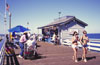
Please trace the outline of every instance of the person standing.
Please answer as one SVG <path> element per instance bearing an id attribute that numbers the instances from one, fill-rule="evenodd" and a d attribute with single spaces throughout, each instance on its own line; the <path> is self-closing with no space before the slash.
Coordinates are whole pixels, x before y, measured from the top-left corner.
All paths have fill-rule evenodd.
<path id="1" fill-rule="evenodd" d="M 72 39 L 72 47 L 74 52 L 73 57 L 72 57 L 75 62 L 78 62 L 77 57 L 78 46 L 79 36 L 78 38 L 78 33 L 75 31 L 74 31 Z"/>
<path id="2" fill-rule="evenodd" d="M 30 38 L 31 34 L 29 31 L 27 35 L 28 35 L 28 38 Z"/>
<path id="3" fill-rule="evenodd" d="M 55 32 L 52 37 L 53 44 L 54 42 L 55 44 L 55 39 L 56 37 Z"/>
<path id="4" fill-rule="evenodd" d="M 27 40 L 27 35 L 26 37 L 27 33 L 24 33 L 21 37 L 19 41 L 19 45 L 21 49 L 21 51 L 18 57 L 23 58 L 24 46 L 24 44 Z"/>
<path id="5" fill-rule="evenodd" d="M 82 37 L 80 39 L 81 45 L 82 43 L 83 51 L 82 60 L 84 60 L 84 62 L 87 62 L 86 56 L 87 52 L 87 46 L 88 48 L 87 42 L 89 42 L 89 39 L 87 35 L 87 33 L 84 29 Z"/>

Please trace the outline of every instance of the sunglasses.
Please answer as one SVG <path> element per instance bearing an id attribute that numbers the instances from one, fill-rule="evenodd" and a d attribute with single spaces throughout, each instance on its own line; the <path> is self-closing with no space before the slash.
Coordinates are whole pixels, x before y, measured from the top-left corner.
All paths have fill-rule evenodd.
<path id="1" fill-rule="evenodd" d="M 88 34 L 86 33 L 85 33 L 83 34 Z"/>
<path id="2" fill-rule="evenodd" d="M 75 35 L 78 35 L 78 33 L 75 33 Z"/>

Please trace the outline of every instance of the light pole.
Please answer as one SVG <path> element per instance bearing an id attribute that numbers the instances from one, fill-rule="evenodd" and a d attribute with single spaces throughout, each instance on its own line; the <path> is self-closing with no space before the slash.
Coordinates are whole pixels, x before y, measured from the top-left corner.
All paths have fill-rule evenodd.
<path id="1" fill-rule="evenodd" d="M 9 12 L 9 29 L 11 29 L 11 12 Z"/>
<path id="2" fill-rule="evenodd" d="M 11 12 L 7 13 L 9 14 L 9 29 L 11 29 Z M 9 39 L 10 43 L 12 41 L 11 36 L 11 32 L 9 32 L 9 37 L 10 35 Z"/>
<path id="3" fill-rule="evenodd" d="M 6 28 L 7 30 L 6 25 L 6 14 L 4 17 L 4 33 L 6 36 Z"/>

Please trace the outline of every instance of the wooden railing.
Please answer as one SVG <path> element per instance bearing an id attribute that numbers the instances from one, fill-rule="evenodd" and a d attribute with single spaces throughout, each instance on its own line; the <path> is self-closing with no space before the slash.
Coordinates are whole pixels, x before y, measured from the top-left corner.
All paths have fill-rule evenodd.
<path id="1" fill-rule="evenodd" d="M 3 38 L 1 42 L 0 40 L 0 65 L 3 65 L 5 53 L 5 47 L 6 37 L 4 37 L 4 40 Z"/>

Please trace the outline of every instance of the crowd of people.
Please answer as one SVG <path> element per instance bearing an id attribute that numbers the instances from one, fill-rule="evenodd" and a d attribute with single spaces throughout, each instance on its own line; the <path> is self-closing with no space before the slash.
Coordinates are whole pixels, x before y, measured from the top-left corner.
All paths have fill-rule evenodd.
<path id="1" fill-rule="evenodd" d="M 21 36 L 20 35 L 15 34 L 15 32 L 14 33 L 12 33 L 12 35 L 9 35 L 7 33 L 6 38 L 7 38 L 6 47 L 5 48 L 6 48 L 6 53 L 8 56 L 13 54 L 11 54 L 13 52 L 11 50 L 14 49 L 14 48 L 17 49 L 19 46 L 21 50 L 20 53 L 18 57 L 23 58 L 24 57 L 24 51 L 26 50 L 24 48 L 26 43 L 27 44 L 27 48 L 31 47 L 31 48 L 34 48 L 35 45 L 36 45 L 36 34 L 34 33 L 34 34 L 32 34 L 30 32 L 29 33 L 25 32 Z M 10 50 L 8 51 L 8 49 Z M 30 41 L 27 40 L 30 40 Z M 29 43 L 28 43 L 29 42 Z M 34 49 L 33 49 L 34 50 Z M 36 51 L 36 50 L 35 50 Z M 10 53 L 9 53 L 10 52 Z"/>
<path id="2" fill-rule="evenodd" d="M 83 34 L 81 38 L 78 37 L 78 33 L 76 31 L 73 33 L 72 42 L 72 47 L 74 52 L 73 57 L 72 57 L 75 62 L 78 62 L 77 58 L 78 46 L 78 40 L 82 45 L 83 51 L 82 60 L 84 60 L 84 62 L 87 62 L 86 56 L 87 52 L 87 45 L 88 47 L 87 42 L 89 42 L 89 39 L 87 35 L 87 33 L 84 29 Z"/>
<path id="3" fill-rule="evenodd" d="M 34 48 L 36 46 L 36 34 L 35 33 L 31 35 L 30 33 L 28 34 L 26 32 L 20 37 L 20 39 L 19 39 L 19 45 L 21 49 L 21 51 L 18 57 L 22 58 L 25 57 L 25 54 L 27 54 L 28 51 L 30 51 L 27 49 L 34 50 L 36 52 L 36 49 Z M 27 45 L 25 46 L 25 44 Z M 28 50 L 28 51 L 25 50 Z M 25 48 L 26 47 L 26 48 Z M 25 52 L 25 53 L 24 53 Z M 24 55 L 23 55 L 24 54 Z"/>
<path id="4" fill-rule="evenodd" d="M 54 43 L 55 45 L 59 45 L 60 43 L 59 42 L 58 29 L 56 28 L 52 28 L 54 29 L 43 29 L 42 32 L 43 36 L 42 41 L 50 43 Z"/>
<path id="5" fill-rule="evenodd" d="M 87 43 L 89 42 L 89 39 L 87 35 L 87 33 L 84 29 L 83 34 L 81 37 L 82 38 L 79 38 L 78 33 L 75 31 L 74 31 L 72 39 L 72 48 L 74 52 L 73 56 L 72 57 L 75 62 L 78 62 L 77 58 L 77 54 L 79 47 L 78 46 L 78 42 L 80 42 L 82 46 L 83 50 L 82 59 L 85 61 L 83 62 L 87 62 L 86 56 L 87 52 L 87 45 L 88 47 Z M 18 57 L 22 58 L 25 56 L 23 55 L 25 50 L 24 48 L 24 44 L 25 46 L 26 42 L 29 47 L 32 47 L 37 44 L 36 43 L 37 38 L 36 34 L 32 34 L 32 35 L 29 33 L 24 32 L 21 36 L 20 38 L 19 36 L 19 42 L 18 40 L 19 44 L 17 44 L 18 45 L 20 46 L 21 51 Z M 59 44 L 59 42 L 57 34 L 54 32 L 53 31 L 52 38 L 53 43 Z M 41 39 L 47 41 L 50 37 L 49 33 L 46 29 L 46 32 L 43 38 Z M 13 36 L 12 39 L 12 41 L 17 39 L 18 37 L 17 35 L 17 38 L 15 34 L 11 35 Z M 7 34 L 6 36 L 7 40 L 7 42 L 9 42 L 9 38 Z M 33 40 L 33 43 L 30 44 L 28 40 Z M 12 45 L 15 45 L 16 47 L 16 41 L 12 42 L 15 43 Z M 45 36 L 45 40 L 44 38 Z"/>

